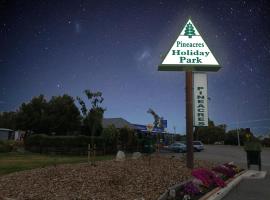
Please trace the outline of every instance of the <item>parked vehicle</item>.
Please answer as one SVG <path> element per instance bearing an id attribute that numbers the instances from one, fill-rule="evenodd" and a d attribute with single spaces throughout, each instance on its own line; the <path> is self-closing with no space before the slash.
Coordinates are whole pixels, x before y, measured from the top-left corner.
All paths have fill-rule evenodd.
<path id="1" fill-rule="evenodd" d="M 194 151 L 199 151 L 197 152 L 204 150 L 204 146 L 202 142 L 200 141 L 193 141 L 193 145 Z"/>
<path id="2" fill-rule="evenodd" d="M 182 143 L 178 142 L 177 142 L 175 143 L 174 143 L 168 146 L 168 150 L 170 151 L 177 152 L 181 153 L 186 152 L 186 145 Z"/>

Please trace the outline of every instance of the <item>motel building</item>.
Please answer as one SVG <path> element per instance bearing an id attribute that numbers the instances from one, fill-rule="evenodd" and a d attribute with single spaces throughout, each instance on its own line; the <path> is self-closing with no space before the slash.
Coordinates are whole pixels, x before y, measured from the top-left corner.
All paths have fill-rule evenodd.
<path id="1" fill-rule="evenodd" d="M 136 131 L 134 132 L 139 135 L 149 135 L 153 137 L 154 138 L 159 137 L 159 141 L 158 143 L 162 145 L 167 145 L 173 143 L 175 140 L 175 134 L 171 133 L 168 132 L 163 129 L 159 128 L 153 128 L 150 132 L 149 129 L 148 130 L 147 125 L 137 124 L 132 123 L 122 118 L 104 118 L 103 121 L 103 127 L 106 128 L 110 126 L 111 125 L 113 125 L 118 129 L 122 128 L 127 127 Z"/>

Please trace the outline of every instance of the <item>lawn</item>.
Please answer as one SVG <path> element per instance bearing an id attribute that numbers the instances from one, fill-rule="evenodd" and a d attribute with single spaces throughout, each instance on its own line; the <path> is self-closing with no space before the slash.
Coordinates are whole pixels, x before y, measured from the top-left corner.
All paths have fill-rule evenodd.
<path id="1" fill-rule="evenodd" d="M 50 155 L 45 155 L 30 153 L 21 153 L 11 152 L 9 153 L 0 153 L 0 176 L 6 174 L 14 172 L 32 169 L 37 168 L 41 168 L 46 166 L 62 164 L 71 163 L 82 163 L 87 162 L 87 156 L 72 156 Z M 113 156 L 109 155 L 105 156 L 100 156 L 96 157 L 96 160 L 108 160 L 113 158 Z"/>

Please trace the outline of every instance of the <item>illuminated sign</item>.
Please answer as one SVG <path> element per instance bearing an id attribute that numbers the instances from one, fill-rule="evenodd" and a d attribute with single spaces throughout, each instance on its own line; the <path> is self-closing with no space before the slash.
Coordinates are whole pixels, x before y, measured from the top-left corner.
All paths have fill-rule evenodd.
<path id="1" fill-rule="evenodd" d="M 184 71 L 188 70 L 193 71 L 218 71 L 220 68 L 219 64 L 213 55 L 194 25 L 190 19 L 185 26 L 171 48 L 162 62 L 159 66 L 159 71 Z"/>

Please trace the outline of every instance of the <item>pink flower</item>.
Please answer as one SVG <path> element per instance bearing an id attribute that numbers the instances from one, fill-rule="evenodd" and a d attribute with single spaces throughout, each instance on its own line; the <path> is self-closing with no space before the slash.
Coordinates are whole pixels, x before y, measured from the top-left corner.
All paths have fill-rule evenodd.
<path id="1" fill-rule="evenodd" d="M 231 168 L 224 165 L 220 165 L 218 166 L 213 168 L 212 170 L 216 172 L 220 173 L 230 178 L 231 176 L 232 178 L 235 174 L 235 171 Z"/>
<path id="2" fill-rule="evenodd" d="M 202 181 L 202 182 L 205 187 L 209 187 L 213 185 L 221 187 L 224 187 L 226 185 L 224 181 L 220 178 L 213 172 L 209 170 L 205 169 L 197 169 L 192 171 L 192 175 L 196 178 Z"/>

